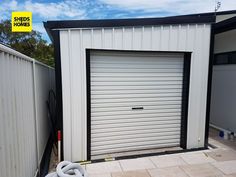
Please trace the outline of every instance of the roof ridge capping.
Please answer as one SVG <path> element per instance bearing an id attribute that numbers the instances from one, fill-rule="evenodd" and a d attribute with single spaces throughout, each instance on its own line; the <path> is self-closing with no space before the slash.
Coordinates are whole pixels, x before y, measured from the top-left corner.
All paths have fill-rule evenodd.
<path id="1" fill-rule="evenodd" d="M 155 25 L 173 24 L 178 24 L 205 23 L 214 23 L 215 21 L 215 16 L 213 15 L 199 14 L 196 14 L 192 15 L 172 16 L 167 17 L 151 18 L 139 18 L 119 19 L 103 19 L 77 20 L 68 20 L 54 21 L 50 21 L 44 22 L 44 27 L 51 30 L 53 29 L 74 28 L 81 28 L 102 27 L 113 27 L 134 26 L 146 26 Z"/>
<path id="2" fill-rule="evenodd" d="M 121 26 L 119 27 L 126 26 L 139 26 L 169 24 L 176 24 L 197 23 L 214 23 L 215 21 L 215 15 L 224 15 L 236 13 L 236 10 L 231 10 L 227 11 L 213 12 L 204 13 L 192 14 L 176 16 L 161 17 L 155 18 L 140 18 L 118 19 L 103 19 L 81 20 L 68 20 L 54 21 L 50 21 L 44 22 L 44 26 L 45 28 L 50 30 L 54 29 L 69 28 L 80 28 L 101 27 L 116 27 Z"/>
<path id="3" fill-rule="evenodd" d="M 118 19 L 103 19 L 81 20 L 71 20 L 51 21 L 43 22 L 46 30 L 52 41 L 53 39 L 52 34 L 52 30 L 56 30 L 70 28 L 86 28 L 107 27 L 112 27 L 143 26 L 163 25 L 167 25 L 188 24 L 209 23 L 215 23 L 216 14 L 217 15 L 223 15 L 236 13 L 236 10 L 233 10 L 229 11 L 213 12 L 194 14 L 175 16 L 162 17 L 154 18 L 140 18 Z"/>

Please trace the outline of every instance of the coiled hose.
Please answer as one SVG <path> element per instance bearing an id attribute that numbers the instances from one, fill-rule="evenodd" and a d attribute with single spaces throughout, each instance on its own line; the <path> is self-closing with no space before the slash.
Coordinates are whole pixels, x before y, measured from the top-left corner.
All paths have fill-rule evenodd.
<path id="1" fill-rule="evenodd" d="M 82 167 L 82 166 L 77 163 L 72 163 L 68 161 L 63 161 L 61 162 L 57 165 L 56 172 L 51 173 L 46 176 L 47 177 L 88 177 L 87 173 Z"/>

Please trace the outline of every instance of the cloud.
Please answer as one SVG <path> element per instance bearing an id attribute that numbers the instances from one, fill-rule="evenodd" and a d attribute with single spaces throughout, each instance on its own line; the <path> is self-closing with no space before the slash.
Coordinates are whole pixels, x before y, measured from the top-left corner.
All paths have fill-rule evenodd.
<path id="1" fill-rule="evenodd" d="M 1 14 L 0 19 L 9 16 L 10 12 L 14 10 L 23 10 L 32 11 L 34 18 L 42 20 L 70 19 L 74 19 L 97 18 L 95 19 L 104 18 L 144 17 L 164 16 L 171 15 L 176 15 L 194 13 L 207 12 L 214 11 L 215 4 L 215 0 L 56 0 L 52 1 L 32 0 L 5 0 L 0 4 L 0 8 Z M 227 10 L 236 9 L 236 4 L 235 0 L 221 0 L 221 6 L 220 10 Z"/>
<path id="2" fill-rule="evenodd" d="M 50 40 L 48 35 L 43 25 L 43 23 L 33 23 L 33 30 L 35 30 L 41 33 L 42 34 L 42 38 L 48 42 L 49 44 L 50 42 Z"/>
<path id="3" fill-rule="evenodd" d="M 0 8 L 3 13 L 5 9 L 5 11 L 10 11 L 17 10 L 18 6 L 18 2 L 15 0 L 11 0 L 10 2 L 8 1 L 2 1 L 4 2 L 0 4 Z"/>
<path id="4" fill-rule="evenodd" d="M 46 31 L 43 25 L 43 23 L 33 23 L 33 30 L 35 30 L 41 33 L 45 33 Z"/>
<path id="5" fill-rule="evenodd" d="M 215 0 L 123 0 L 125 1 L 119 0 L 100 0 L 100 2 L 113 6 L 125 9 L 134 10 L 143 10 L 147 12 L 168 12 L 172 14 L 182 14 L 193 13 L 206 12 L 210 12 L 214 11 L 215 5 Z M 220 9 L 221 11 L 224 10 L 231 10 L 236 9 L 236 4 L 235 0 L 221 0 L 222 5 Z"/>
<path id="6" fill-rule="evenodd" d="M 214 11 L 215 5 L 215 0 L 0 0 L 0 20 L 5 19 L 10 19 L 12 11 L 33 11 L 33 29 L 41 32 L 44 37 L 47 36 L 45 31 L 43 27 L 42 21 L 55 20 L 63 20 L 86 19 L 93 19 L 116 18 L 133 18 L 152 17 L 156 17 L 197 13 L 211 12 Z M 232 10 L 236 9 L 236 0 L 221 0 L 221 11 L 226 10 Z"/>
<path id="7" fill-rule="evenodd" d="M 48 20 L 49 19 L 54 19 L 69 18 L 67 19 L 76 18 L 83 19 L 87 17 L 86 14 L 86 9 L 82 8 L 83 2 L 79 0 L 73 0 L 69 1 L 69 0 L 64 1 L 52 2 L 37 2 L 30 0 L 23 1 L 11 0 L 9 3 L 9 0 L 4 0 L 0 5 L 0 14 L 4 14 L 1 18 L 9 18 L 11 11 L 31 11 L 35 17 Z"/>
<path id="8" fill-rule="evenodd" d="M 80 5 L 79 2 L 75 1 L 73 2 L 67 1 L 63 1 L 56 3 L 41 3 L 29 1 L 26 1 L 24 4 L 24 9 L 31 11 L 35 14 L 36 14 L 43 18 L 51 18 L 55 19 L 63 17 L 73 18 L 77 17 L 84 18 L 86 17 L 86 14 L 85 9 L 82 9 L 78 6 Z"/>
<path id="9" fill-rule="evenodd" d="M 8 7 L 12 10 L 16 10 L 18 5 L 18 2 L 15 0 L 13 0 L 8 3 Z"/>
<path id="10" fill-rule="evenodd" d="M 10 1 L 4 1 L 1 3 L 0 4 L 0 15 L 1 13 L 0 17 L 0 21 L 1 20 L 8 18 L 9 18 L 9 17 L 11 13 L 11 11 L 12 11 L 16 10 L 18 6 L 18 2 L 15 0 L 11 0 L 13 1 L 8 2 Z"/>

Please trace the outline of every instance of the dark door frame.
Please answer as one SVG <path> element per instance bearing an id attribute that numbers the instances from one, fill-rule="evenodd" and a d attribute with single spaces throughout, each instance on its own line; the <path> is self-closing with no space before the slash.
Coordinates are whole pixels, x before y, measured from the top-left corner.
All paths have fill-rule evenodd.
<path id="1" fill-rule="evenodd" d="M 114 50 L 94 49 L 86 49 L 86 72 L 87 92 L 87 160 L 91 160 L 91 91 L 90 70 L 90 58 L 91 52 L 95 51 L 112 52 L 117 52 L 144 53 L 180 53 L 184 54 L 184 58 L 183 77 L 182 100 L 181 119 L 181 127 L 180 146 L 181 148 L 186 149 L 187 143 L 187 131 L 188 111 L 189 90 L 190 76 L 191 56 L 191 52 L 168 51 L 145 51 L 125 50 Z M 148 154 L 144 154 L 145 156 Z M 130 155 L 129 157 L 126 158 L 130 158 Z"/>

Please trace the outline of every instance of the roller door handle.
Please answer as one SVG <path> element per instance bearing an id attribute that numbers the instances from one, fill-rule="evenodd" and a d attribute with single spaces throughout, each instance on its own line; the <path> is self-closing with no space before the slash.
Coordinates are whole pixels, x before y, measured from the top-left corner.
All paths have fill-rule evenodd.
<path id="1" fill-rule="evenodd" d="M 145 108 L 141 107 L 132 107 L 132 110 L 143 110 Z"/>

